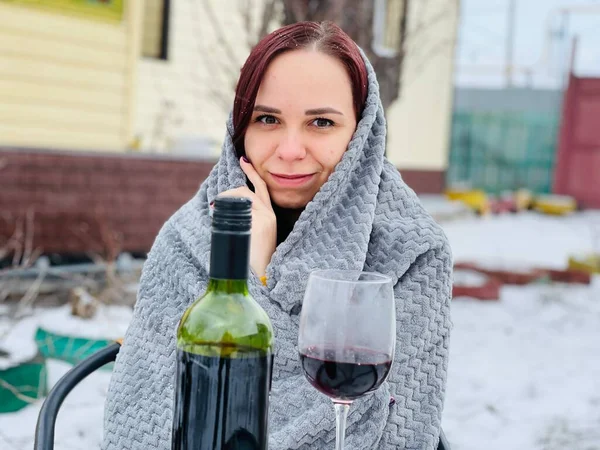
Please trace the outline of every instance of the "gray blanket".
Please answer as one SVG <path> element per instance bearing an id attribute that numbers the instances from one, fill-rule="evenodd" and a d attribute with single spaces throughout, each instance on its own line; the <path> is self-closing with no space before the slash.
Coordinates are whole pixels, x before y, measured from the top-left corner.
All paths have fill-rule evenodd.
<path id="1" fill-rule="evenodd" d="M 375 73 L 367 60 L 369 76 L 367 103 L 356 131 L 339 165 L 302 214 L 288 238 L 278 246 L 267 269 L 268 284 L 264 287 L 254 274 L 249 281 L 251 293 L 269 315 L 275 329 L 276 349 L 270 410 L 270 449 L 333 449 L 335 440 L 335 417 L 331 401 L 308 384 L 300 370 L 297 351 L 297 334 L 304 289 L 309 272 L 314 269 L 331 268 L 377 271 L 391 276 L 395 282 L 397 333 L 396 355 L 390 376 L 378 391 L 355 402 L 351 407 L 348 419 L 346 444 L 348 449 L 433 449 L 437 446 L 444 400 L 449 344 L 452 257 L 446 237 L 440 228 L 424 210 L 413 191 L 406 186 L 397 169 L 384 158 L 386 126 Z M 168 220 L 158 235 L 144 267 L 134 315 L 115 365 L 106 401 L 103 450 L 131 450 L 170 449 L 175 358 L 175 334 L 180 315 L 204 290 L 207 284 L 210 242 L 209 204 L 220 192 L 244 185 L 246 181 L 230 138 L 231 117 L 221 158 L 195 196 Z"/>

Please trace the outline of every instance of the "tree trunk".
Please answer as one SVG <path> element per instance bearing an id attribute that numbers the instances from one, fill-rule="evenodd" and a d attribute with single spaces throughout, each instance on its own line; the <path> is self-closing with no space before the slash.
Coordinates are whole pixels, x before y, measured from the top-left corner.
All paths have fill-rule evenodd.
<path id="1" fill-rule="evenodd" d="M 399 18 L 400 40 L 398 52 L 392 57 L 383 57 L 376 54 L 372 49 L 373 32 L 374 0 L 283 0 L 284 10 L 284 24 L 286 25 L 302 21 L 318 21 L 331 20 L 341 27 L 363 50 L 373 65 L 378 78 L 382 103 L 385 110 L 400 96 L 404 48 L 406 40 L 406 31 L 408 7 L 409 0 L 403 0 L 402 5 L 402 13 Z"/>

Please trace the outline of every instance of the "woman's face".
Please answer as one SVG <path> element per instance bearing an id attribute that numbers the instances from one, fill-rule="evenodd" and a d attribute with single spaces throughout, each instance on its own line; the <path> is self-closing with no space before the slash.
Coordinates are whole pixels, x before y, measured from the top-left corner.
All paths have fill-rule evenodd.
<path id="1" fill-rule="evenodd" d="M 357 125 L 353 104 L 351 81 L 342 63 L 335 58 L 313 50 L 294 50 L 282 54 L 272 61 L 265 74 L 258 92 L 250 124 L 245 135 L 245 148 L 247 157 L 266 184 L 273 202 L 283 208 L 301 208 L 311 201 L 341 159 L 352 137 Z"/>

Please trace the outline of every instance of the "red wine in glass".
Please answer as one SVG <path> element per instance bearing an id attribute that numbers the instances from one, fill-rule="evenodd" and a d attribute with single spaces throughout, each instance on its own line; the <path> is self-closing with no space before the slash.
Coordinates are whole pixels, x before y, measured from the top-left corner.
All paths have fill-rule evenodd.
<path id="1" fill-rule="evenodd" d="M 309 277 L 301 310 L 298 339 L 298 348 L 301 366 L 307 381 L 315 388 L 332 400 L 336 418 L 336 450 L 344 450 L 346 420 L 349 409 L 353 401 L 380 388 L 389 374 L 394 356 L 396 339 L 396 313 L 393 280 L 388 276 L 374 272 L 360 272 L 349 270 L 326 269 L 312 271 Z"/>
<path id="2" fill-rule="evenodd" d="M 390 355 L 360 348 L 347 348 L 339 350 L 311 347 L 299 354 L 302 368 L 306 377 L 311 384 L 322 393 L 339 402 L 351 402 L 356 399 L 379 388 L 388 375 L 392 364 L 392 359 Z"/>

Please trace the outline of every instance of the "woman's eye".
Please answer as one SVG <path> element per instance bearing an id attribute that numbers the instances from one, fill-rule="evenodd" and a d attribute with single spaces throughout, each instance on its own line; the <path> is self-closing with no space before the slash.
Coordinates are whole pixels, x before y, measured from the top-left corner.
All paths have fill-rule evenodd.
<path id="1" fill-rule="evenodd" d="M 314 125 L 319 128 L 326 128 L 330 127 L 334 125 L 334 122 L 331 120 L 323 118 L 318 118 L 313 121 Z"/>
<path id="2" fill-rule="evenodd" d="M 257 117 L 256 121 L 260 122 L 266 125 L 273 125 L 278 123 L 277 119 L 274 116 L 270 115 L 264 115 Z"/>

